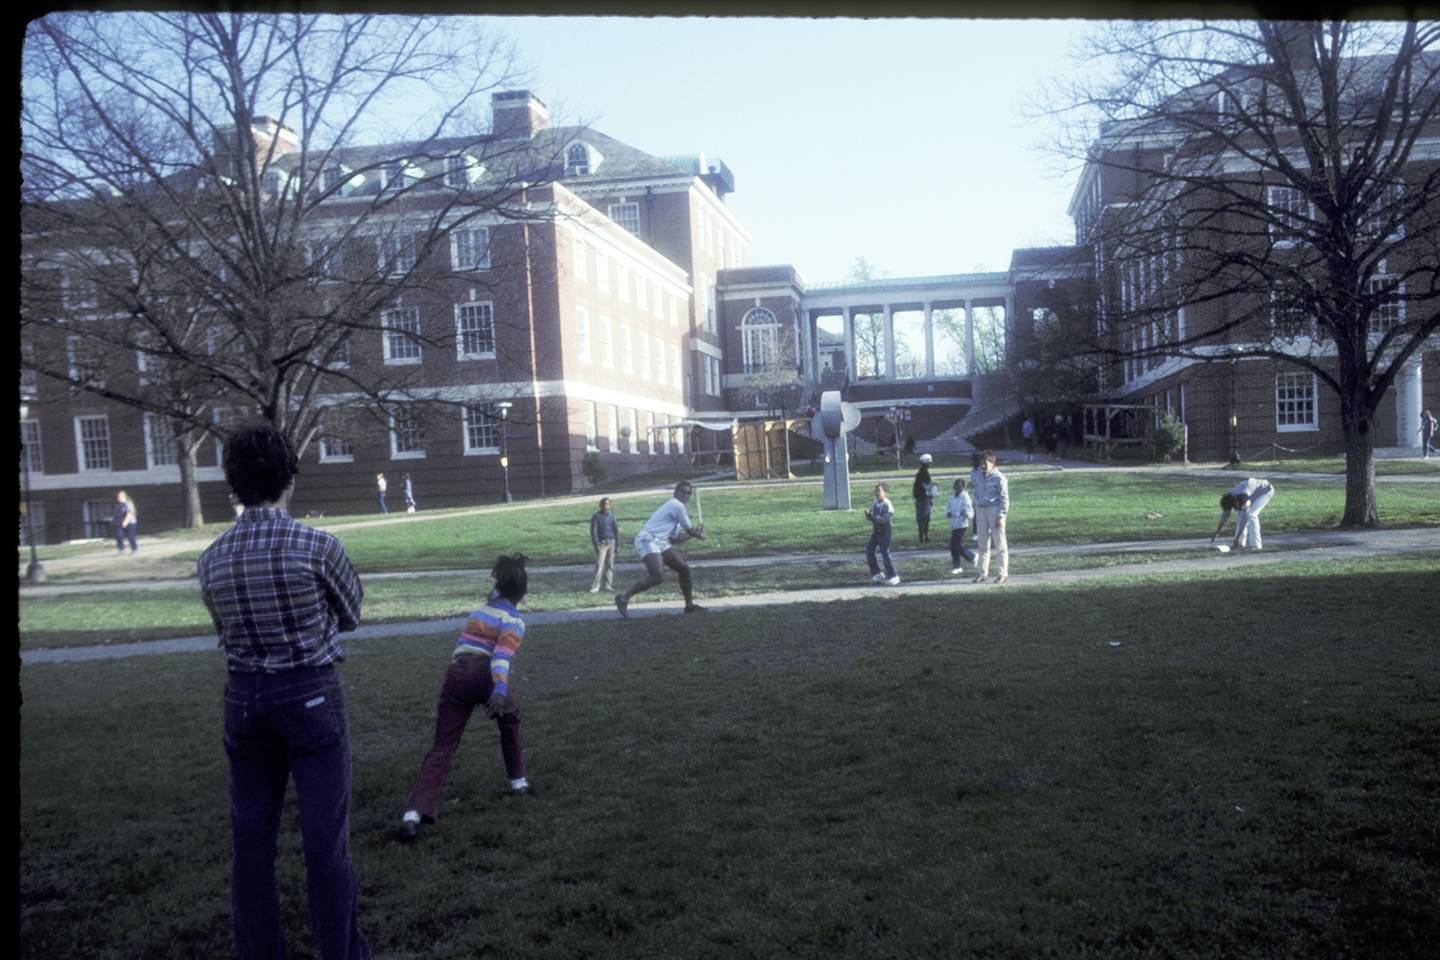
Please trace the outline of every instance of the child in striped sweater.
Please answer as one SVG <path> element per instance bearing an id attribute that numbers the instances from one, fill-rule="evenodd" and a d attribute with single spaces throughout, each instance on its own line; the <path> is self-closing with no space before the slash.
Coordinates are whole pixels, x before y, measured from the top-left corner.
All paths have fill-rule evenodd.
<path id="1" fill-rule="evenodd" d="M 440 692 L 433 745 L 425 757 L 402 819 L 401 835 L 405 840 L 415 838 L 422 823 L 433 823 L 438 816 L 440 795 L 452 760 L 473 710 L 479 705 L 496 722 L 500 733 L 501 751 L 512 795 L 533 793 L 525 775 L 519 707 L 509 680 L 510 665 L 525 635 L 525 625 L 515 607 L 526 596 L 528 581 L 524 555 L 500 556 L 492 572 L 496 584 L 488 601 L 470 615 L 458 640 Z"/>

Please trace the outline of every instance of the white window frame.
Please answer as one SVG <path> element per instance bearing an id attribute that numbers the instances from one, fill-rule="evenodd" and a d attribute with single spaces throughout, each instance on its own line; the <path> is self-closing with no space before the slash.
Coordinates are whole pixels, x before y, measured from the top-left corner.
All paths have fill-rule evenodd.
<path id="1" fill-rule="evenodd" d="M 610 292 L 611 286 L 609 272 L 609 259 L 606 254 L 596 249 L 596 280 L 598 289 L 603 292 Z"/>
<path id="2" fill-rule="evenodd" d="M 1376 201 L 1381 209 L 1391 206 L 1403 200 L 1404 186 L 1404 180 L 1397 180 L 1385 185 Z M 1386 242 L 1393 242 L 1403 239 L 1405 235 L 1405 223 L 1403 218 L 1396 218 L 1394 231 L 1384 238 Z M 1368 237 L 1378 237 L 1379 229 L 1371 230 L 1368 222 L 1375 219 L 1375 214 L 1379 211 L 1372 211 L 1370 216 L 1363 218 L 1361 225 L 1361 234 Z"/>
<path id="3" fill-rule="evenodd" d="M 618 329 L 618 349 L 621 372 L 625 374 L 634 374 L 631 327 L 627 324 L 621 323 Z"/>
<path id="4" fill-rule="evenodd" d="M 78 415 L 73 418 L 76 447 L 76 455 L 77 471 L 81 473 L 108 472 L 113 470 L 113 451 L 107 415 Z M 103 464 L 98 456 L 93 464 L 87 452 L 86 427 L 97 425 L 104 429 L 92 433 L 88 440 L 97 444 L 103 444 Z"/>
<path id="5" fill-rule="evenodd" d="M 1371 332 L 1382 334 L 1405 322 L 1406 306 L 1404 299 L 1405 287 L 1404 281 L 1399 281 L 1391 293 L 1392 298 L 1377 304 L 1371 315 Z M 1368 292 L 1375 295 L 1380 292 L 1379 288 L 1398 279 L 1397 275 L 1380 272 L 1371 276 L 1367 285 Z M 1382 260 L 1381 268 L 1383 272 L 1384 264 Z"/>
<path id="6" fill-rule="evenodd" d="M 174 435 L 173 422 L 149 412 L 144 414 L 143 428 L 147 467 L 152 469 L 159 467 L 178 466 L 180 455 L 177 442 Z M 157 435 L 165 428 L 158 426 L 162 421 L 171 423 L 169 438 Z M 170 449 L 168 460 L 163 454 L 162 444 L 168 439 Z"/>
<path id="7" fill-rule="evenodd" d="M 28 463 L 29 472 L 33 475 L 44 475 L 44 470 L 43 444 L 39 419 L 29 418 L 20 421 L 24 463 Z"/>
<path id="8" fill-rule="evenodd" d="M 354 461 L 353 445 L 348 438 L 335 435 L 322 435 L 319 440 L 319 463 L 349 463 Z"/>
<path id="9" fill-rule="evenodd" d="M 639 435 L 638 431 L 639 423 L 636 409 L 632 407 L 627 408 L 627 423 L 630 433 L 630 453 L 633 455 L 639 455 Z"/>
<path id="10" fill-rule="evenodd" d="M 644 420 L 645 426 L 645 435 L 648 454 L 653 457 L 656 453 L 656 436 L 654 431 L 655 425 L 655 416 L 654 412 L 646 411 Z"/>
<path id="11" fill-rule="evenodd" d="M 496 412 L 493 404 L 486 403 L 465 405 L 462 410 L 462 438 L 465 456 L 498 455 L 502 448 L 501 432 L 505 421 Z M 477 433 L 481 434 L 480 440 L 494 440 L 491 444 L 474 442 Z"/>
<path id="12" fill-rule="evenodd" d="M 580 237 L 574 235 L 572 242 L 573 273 L 576 280 L 581 281 L 588 281 L 589 277 L 588 270 L 588 257 L 586 245 Z"/>
<path id="13" fill-rule="evenodd" d="M 664 319 L 664 293 L 658 284 L 650 283 L 650 301 L 653 313 L 656 318 L 660 319 Z"/>
<path id="14" fill-rule="evenodd" d="M 668 368 L 666 356 L 666 344 L 657 338 L 655 342 L 654 363 L 655 381 L 661 385 L 668 385 Z"/>
<path id="15" fill-rule="evenodd" d="M 102 389 L 105 385 L 103 357 L 91 355 L 95 344 L 87 342 L 85 336 L 71 335 L 66 338 L 67 361 L 69 376 L 79 385 L 88 384 Z M 93 362 L 94 371 L 99 375 L 87 379 L 83 375 L 82 364 L 88 366 Z"/>
<path id="16" fill-rule="evenodd" d="M 388 276 L 404 276 L 415 268 L 418 258 L 416 239 L 413 234 L 401 233 L 381 237 L 379 248 L 382 260 L 383 269 Z"/>
<path id="17" fill-rule="evenodd" d="M 613 324 L 611 318 L 602 315 L 598 319 L 598 325 L 597 334 L 600 353 L 600 361 L 603 367 L 614 369 L 614 355 Z"/>
<path id="18" fill-rule="evenodd" d="M 452 270 L 459 272 L 478 270 L 489 270 L 491 266 L 490 235 L 489 227 L 481 227 L 460 228 L 450 234 Z"/>
<path id="19" fill-rule="evenodd" d="M 616 292 L 620 301 L 626 303 L 630 302 L 630 272 L 628 267 L 623 263 L 617 262 Z"/>
<path id="20" fill-rule="evenodd" d="M 1299 242 L 1299 237 L 1287 234 L 1277 221 L 1287 218 L 1295 218 L 1297 222 L 1294 232 L 1298 234 L 1304 224 L 1298 224 L 1299 219 L 1314 220 L 1314 210 L 1308 199 L 1297 188 L 1281 185 L 1267 185 L 1266 202 L 1271 211 L 1283 211 L 1268 222 L 1268 229 L 1274 246 L 1293 246 Z"/>
<path id="21" fill-rule="evenodd" d="M 454 188 L 464 188 L 470 185 L 479 175 L 480 166 L 474 157 L 467 154 L 459 154 L 446 157 L 444 180 L 446 186 Z"/>
<path id="22" fill-rule="evenodd" d="M 647 333 L 641 331 L 637 333 L 636 350 L 636 360 L 641 378 L 647 381 L 652 380 L 652 373 L 650 357 L 650 341 Z"/>
<path id="23" fill-rule="evenodd" d="M 669 324 L 673 327 L 679 327 L 679 305 L 680 301 L 677 296 L 672 294 L 668 296 L 669 305 L 668 314 Z"/>
<path id="24" fill-rule="evenodd" d="M 497 354 L 495 314 L 493 301 L 476 301 L 463 302 L 455 304 L 454 311 L 456 335 L 456 356 L 458 361 L 481 360 L 494 360 Z M 490 350 L 467 350 L 466 341 L 468 335 L 482 342 L 476 345 L 483 346 L 487 322 Z M 473 319 L 477 325 L 472 329 L 465 324 Z M 472 312 L 479 315 L 471 317 Z"/>
<path id="25" fill-rule="evenodd" d="M 610 453 L 621 453 L 619 442 L 619 407 L 615 404 L 608 404 L 607 439 Z"/>
<path id="26" fill-rule="evenodd" d="M 640 218 L 638 202 L 624 202 L 609 204 L 607 212 L 608 217 L 622 228 L 636 237 L 640 237 Z"/>
<path id="27" fill-rule="evenodd" d="M 418 307 L 397 307 L 381 311 L 382 343 L 383 361 L 385 365 L 409 365 L 418 364 L 422 361 L 423 349 L 419 339 L 420 327 L 420 312 Z M 397 325 L 396 319 L 402 316 L 413 321 L 413 331 L 408 323 L 404 326 Z"/>
<path id="28" fill-rule="evenodd" d="M 592 361 L 592 353 L 589 315 L 586 307 L 576 304 L 575 310 L 576 347 L 578 359 L 587 363 Z"/>
<path id="29" fill-rule="evenodd" d="M 113 529 L 113 520 L 115 501 L 103 499 L 87 499 L 82 502 L 82 531 L 86 539 L 108 539 Z"/>
<path id="30" fill-rule="evenodd" d="M 745 373 L 753 373 L 780 362 L 779 347 L 780 322 L 774 312 L 767 307 L 757 306 L 747 311 L 741 322 L 742 355 Z"/>
<path id="31" fill-rule="evenodd" d="M 407 459 L 423 459 L 427 457 L 423 425 L 416 422 L 417 417 L 413 409 L 400 405 L 391 411 L 388 418 L 389 428 L 390 458 L 394 460 Z M 413 435 L 418 444 L 401 449 L 402 431 Z"/>
<path id="32" fill-rule="evenodd" d="M 598 452 L 598 406 L 596 401 L 583 401 L 585 406 L 585 452 Z"/>
<path id="33" fill-rule="evenodd" d="M 672 442 L 670 425 L 672 421 L 670 415 L 665 415 L 663 422 L 663 428 L 660 434 L 663 454 L 669 456 L 672 451 Z"/>
<path id="34" fill-rule="evenodd" d="M 643 275 L 636 273 L 635 278 L 635 302 L 638 309 L 643 312 L 649 312 L 649 295 L 648 282 Z"/>
<path id="35" fill-rule="evenodd" d="M 567 176 L 580 176 L 589 175 L 591 171 L 591 166 L 589 150 L 585 144 L 577 142 L 569 145 L 566 149 L 565 167 Z"/>
<path id="36" fill-rule="evenodd" d="M 1314 373 L 1288 372 L 1276 373 L 1275 388 L 1275 420 L 1277 432 L 1285 433 L 1296 432 L 1314 432 L 1319 430 L 1319 397 L 1317 377 Z M 1308 402 L 1310 416 L 1308 420 L 1299 419 L 1298 411 Z M 1301 389 L 1308 379 L 1308 399 Z"/>

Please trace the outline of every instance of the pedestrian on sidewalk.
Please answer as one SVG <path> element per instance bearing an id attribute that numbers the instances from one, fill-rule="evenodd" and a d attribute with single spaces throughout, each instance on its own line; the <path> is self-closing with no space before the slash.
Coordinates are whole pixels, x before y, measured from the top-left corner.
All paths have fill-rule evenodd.
<path id="1" fill-rule="evenodd" d="M 413 491 L 413 483 L 410 475 L 407 471 L 402 474 L 402 487 L 404 503 L 407 513 L 414 513 L 417 509 Z"/>
<path id="2" fill-rule="evenodd" d="M 888 495 L 888 486 L 880 482 L 874 489 L 874 500 L 865 511 L 865 516 L 872 526 L 872 531 L 866 546 L 866 558 L 873 582 L 895 585 L 901 582 L 894 566 L 890 551 L 893 528 L 894 510 Z M 877 558 L 883 561 L 883 572 Z"/>
<path id="3" fill-rule="evenodd" d="M 916 505 L 917 539 L 918 544 L 923 545 L 929 541 L 929 529 L 933 508 L 934 498 L 938 492 L 938 486 L 933 482 L 930 472 L 930 466 L 933 461 L 932 455 L 927 453 L 920 456 L 920 465 L 912 485 L 912 495 Z"/>
<path id="4" fill-rule="evenodd" d="M 1422 458 L 1428 458 L 1431 452 L 1440 452 L 1436 450 L 1433 442 L 1440 424 L 1429 409 L 1422 410 L 1420 427 L 1418 432 L 1421 440 Z"/>
<path id="5" fill-rule="evenodd" d="M 367 960 L 371 951 L 358 925 L 358 884 L 349 849 L 349 817 L 352 778 L 349 728 L 344 689 L 335 666 L 344 656 L 336 635 L 358 627 L 363 593 L 361 583 L 337 538 L 294 521 L 288 512 L 299 464 L 291 446 L 279 432 L 268 425 L 238 430 L 226 440 L 223 469 L 227 481 L 246 511 L 200 555 L 197 570 L 202 596 L 216 627 L 228 670 L 224 696 L 224 744 L 229 763 L 233 854 L 231 904 L 235 951 L 245 960 L 285 956 L 284 923 L 274 866 L 288 780 L 294 779 L 306 872 L 310 920 L 319 954 L 325 960 Z"/>
<path id="6" fill-rule="evenodd" d="M 1259 515 L 1274 495 L 1274 488 L 1268 481 L 1256 478 L 1247 478 L 1230 489 L 1220 500 L 1222 515 L 1219 526 L 1223 527 L 1232 510 L 1238 511 L 1235 535 L 1231 545 L 1233 551 L 1245 547 L 1251 551 L 1260 551 L 1262 547 L 1261 525 Z"/>
<path id="7" fill-rule="evenodd" d="M 997 554 L 998 570 L 994 583 L 1004 583 L 1008 578 L 1008 548 L 1005 525 L 1009 505 L 1008 480 L 996 467 L 996 453 L 992 450 L 985 450 L 981 458 L 981 476 L 975 485 L 973 498 L 978 527 L 978 570 L 974 583 L 984 582 L 988 575 L 992 543 Z"/>
<path id="8" fill-rule="evenodd" d="M 471 612 L 461 633 L 446 672 L 438 700 L 433 743 L 422 762 L 418 778 L 409 796 L 401 824 L 401 838 L 414 839 L 423 824 L 433 824 L 438 817 L 441 794 L 453 759 L 474 709 L 480 705 L 499 728 L 501 752 L 511 796 L 533 793 L 525 773 L 520 710 L 510 678 L 511 663 L 523 641 L 526 627 L 516 608 L 528 591 L 527 558 L 520 554 L 499 557 L 492 570 L 494 586 L 486 603 Z"/>
<path id="9" fill-rule="evenodd" d="M 675 545 L 691 538 L 705 539 L 703 524 L 692 525 L 685 505 L 694 493 L 694 486 L 688 481 L 682 481 L 676 485 L 673 496 L 654 512 L 636 536 L 635 546 L 646 571 L 645 577 L 615 597 L 615 604 L 622 617 L 628 617 L 628 606 L 632 596 L 663 583 L 663 571 L 666 566 L 675 571 L 685 603 L 684 613 L 702 612 L 704 608 L 693 602 L 691 573 L 687 562 Z"/>
<path id="10" fill-rule="evenodd" d="M 384 514 L 388 514 L 388 509 L 386 500 L 388 483 L 383 472 L 376 474 L 377 501 L 379 513 Z"/>
<path id="11" fill-rule="evenodd" d="M 1024 443 L 1026 463 L 1034 461 L 1035 437 L 1035 425 L 1032 417 L 1027 415 L 1022 424 L 1022 436 Z"/>
<path id="12" fill-rule="evenodd" d="M 116 494 L 116 504 L 112 520 L 117 549 L 117 553 L 124 553 L 127 540 L 132 554 L 138 552 L 137 537 L 138 517 L 133 499 L 123 489 Z"/>
<path id="13" fill-rule="evenodd" d="M 951 575 L 957 575 L 963 572 L 963 563 L 974 563 L 976 554 L 964 546 L 964 538 L 975 512 L 971 498 L 965 489 L 965 479 L 955 478 L 952 492 L 948 499 L 946 515 L 950 522 L 951 529 L 949 547 L 952 563 Z"/>
<path id="14" fill-rule="evenodd" d="M 597 593 L 603 588 L 608 592 L 613 589 L 613 573 L 618 535 L 618 523 L 612 512 L 612 503 L 609 497 L 600 498 L 597 512 L 592 515 L 590 522 L 590 537 L 594 554 L 594 575 L 590 593 Z"/>

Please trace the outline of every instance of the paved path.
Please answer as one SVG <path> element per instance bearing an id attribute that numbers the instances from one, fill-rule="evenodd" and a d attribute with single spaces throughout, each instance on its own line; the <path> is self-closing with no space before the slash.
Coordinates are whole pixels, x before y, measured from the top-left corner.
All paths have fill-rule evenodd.
<path id="1" fill-rule="evenodd" d="M 1238 567 L 1271 567 L 1301 560 L 1373 557 L 1440 550 L 1440 531 L 1433 527 L 1392 530 L 1352 530 L 1270 535 L 1271 551 L 1225 555 L 1206 553 L 1201 556 L 1149 562 L 1142 567 L 1126 565 L 1023 574 L 1023 559 L 1026 555 L 1083 554 L 1193 550 L 1200 544 L 1194 539 L 1075 545 L 1035 545 L 1013 549 L 1017 569 L 1005 586 L 972 584 L 968 576 L 904 583 L 896 587 L 866 585 L 760 593 L 743 596 L 702 599 L 711 611 L 797 603 L 833 602 L 908 595 L 955 594 L 968 591 L 1023 588 L 1028 583 L 1081 583 L 1108 577 L 1206 571 Z M 196 637 L 48 650 L 21 651 L 22 665 L 67 662 L 211 650 L 217 645 L 213 635 Z M 363 626 L 345 637 L 347 644 L 372 638 L 453 633 L 454 617 Z M 801 555 L 702 561 L 697 567 L 752 566 L 855 559 L 855 552 L 833 555 Z M 615 619 L 618 614 L 608 606 L 575 611 L 526 613 L 527 624 L 537 625 Z M 680 601 L 640 602 L 630 608 L 631 619 L 680 613 Z M 390 577 L 478 576 L 484 571 L 450 571 L 407 574 L 367 575 L 367 579 Z M 559 571 L 586 573 L 592 568 L 587 565 L 534 568 L 534 572 Z M 921 551 L 901 551 L 899 557 L 920 556 Z M 67 588 L 50 586 L 26 589 L 57 591 Z M 137 583 L 116 585 L 131 590 Z M 79 588 L 94 591 L 98 584 Z"/>

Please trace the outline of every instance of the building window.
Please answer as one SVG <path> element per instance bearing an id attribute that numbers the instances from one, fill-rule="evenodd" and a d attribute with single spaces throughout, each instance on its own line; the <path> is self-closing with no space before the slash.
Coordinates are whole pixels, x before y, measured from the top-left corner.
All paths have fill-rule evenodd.
<path id="1" fill-rule="evenodd" d="M 766 308 L 757 307 L 748 311 L 741 320 L 741 332 L 744 369 L 749 374 L 774 365 L 779 361 L 778 341 L 779 335 L 779 323 L 773 312 Z"/>
<path id="2" fill-rule="evenodd" d="M 672 327 L 678 327 L 679 323 L 679 298 L 673 295 L 668 296 L 669 308 L 669 322 Z"/>
<path id="3" fill-rule="evenodd" d="M 77 459 L 81 471 L 99 471 L 112 469 L 110 434 L 107 415 L 79 416 L 75 418 L 75 430 L 77 446 Z"/>
<path id="4" fill-rule="evenodd" d="M 22 365 L 20 372 L 19 395 L 20 400 L 34 400 L 37 394 L 38 378 L 36 370 Z M 26 340 L 21 346 L 22 362 L 34 362 L 34 344 Z"/>
<path id="5" fill-rule="evenodd" d="M 1403 200 L 1404 190 L 1403 182 L 1397 181 L 1383 185 L 1372 208 L 1363 215 L 1360 224 L 1360 233 L 1372 240 L 1380 235 L 1387 224 L 1391 228 L 1385 241 L 1396 241 L 1404 238 L 1404 222 L 1400 205 Z"/>
<path id="6" fill-rule="evenodd" d="M 585 448 L 587 452 L 598 451 L 598 417 L 597 404 L 593 401 L 585 401 Z"/>
<path id="7" fill-rule="evenodd" d="M 609 267 L 608 256 L 596 250 L 596 278 L 598 289 L 603 292 L 607 292 L 610 290 Z"/>
<path id="8" fill-rule="evenodd" d="M 668 375 L 665 344 L 657 340 L 655 346 L 654 362 L 655 366 L 655 379 L 658 384 L 665 385 L 668 383 Z"/>
<path id="9" fill-rule="evenodd" d="M 322 435 L 319 444 L 319 459 L 321 463 L 338 463 L 353 462 L 353 446 L 348 438 L 331 435 Z"/>
<path id="10" fill-rule="evenodd" d="M 1318 429 L 1317 391 L 1315 375 L 1310 373 L 1281 373 L 1276 376 L 1276 429 L 1280 432 L 1313 431 Z"/>
<path id="11" fill-rule="evenodd" d="M 651 411 L 645 414 L 645 435 L 648 453 L 653 456 L 656 452 L 655 416 Z"/>
<path id="12" fill-rule="evenodd" d="M 414 269 L 417 259 L 417 248 L 414 234 L 381 237 L 380 246 L 383 267 L 390 276 L 403 275 Z"/>
<path id="13" fill-rule="evenodd" d="M 83 536 L 88 539 L 108 539 L 113 533 L 113 520 L 115 501 L 106 499 L 87 500 L 82 503 L 82 518 Z"/>
<path id="14" fill-rule="evenodd" d="M 572 241 L 572 250 L 574 275 L 577 280 L 584 281 L 588 280 L 588 268 L 586 244 L 576 236 Z"/>
<path id="15" fill-rule="evenodd" d="M 664 315 L 663 293 L 658 285 L 650 284 L 650 300 L 655 317 L 663 319 Z"/>
<path id="16" fill-rule="evenodd" d="M 322 176 L 322 191 L 327 191 L 335 190 L 335 195 L 344 196 L 348 188 L 344 185 L 350 173 L 350 168 L 343 165 L 337 165 L 325 169 Z"/>
<path id="17" fill-rule="evenodd" d="M 613 453 L 620 453 L 619 442 L 619 413 L 617 405 L 609 404 L 608 411 L 607 436 L 609 451 Z"/>
<path id="18" fill-rule="evenodd" d="M 392 459 L 407 459 L 424 458 L 426 454 L 424 434 L 417 411 L 405 406 L 397 406 L 392 412 L 390 418 L 390 442 Z"/>
<path id="19" fill-rule="evenodd" d="M 683 372 L 680 357 L 680 349 L 678 345 L 672 344 L 670 348 L 671 368 L 673 375 L 674 383 L 676 387 L 683 387 Z"/>
<path id="20" fill-rule="evenodd" d="M 174 427 L 174 422 L 168 418 L 158 416 L 152 413 L 146 413 L 144 419 L 144 430 L 147 462 L 149 467 L 174 466 L 179 463 L 179 454 Z"/>
<path id="21" fill-rule="evenodd" d="M 648 335 L 642 332 L 638 334 L 637 347 L 637 359 L 640 376 L 645 380 L 651 380 L 652 372 L 650 364 L 650 343 Z"/>
<path id="22" fill-rule="evenodd" d="M 455 155 L 447 158 L 446 163 L 445 184 L 450 187 L 463 188 L 469 185 L 478 174 L 480 165 L 473 158 L 467 155 Z"/>
<path id="23" fill-rule="evenodd" d="M 672 419 L 667 415 L 664 419 L 661 434 L 661 442 L 664 455 L 670 455 L 672 451 L 672 444 L 670 424 Z"/>
<path id="24" fill-rule="evenodd" d="M 720 363 L 718 359 L 707 355 L 704 357 L 706 369 L 706 391 L 707 395 L 719 397 L 721 393 L 721 384 Z"/>
<path id="25" fill-rule="evenodd" d="M 76 384 L 98 388 L 103 388 L 105 384 L 103 375 L 104 363 L 100 345 L 86 337 L 76 336 L 68 336 L 66 342 L 70 377 Z"/>
<path id="26" fill-rule="evenodd" d="M 635 279 L 636 306 L 642 311 L 649 310 L 648 283 L 644 277 L 637 275 Z"/>
<path id="27" fill-rule="evenodd" d="M 43 448 L 39 421 L 34 419 L 21 420 L 21 439 L 23 447 L 22 452 L 24 463 L 32 474 L 44 474 Z"/>
<path id="28" fill-rule="evenodd" d="M 420 331 L 419 309 L 413 307 L 388 310 L 381 313 L 381 323 L 383 331 L 383 346 L 384 362 L 388 364 L 408 364 L 421 362 L 421 344 L 418 338 Z"/>
<path id="29" fill-rule="evenodd" d="M 630 277 L 628 268 L 623 264 L 617 263 L 617 293 L 620 300 L 628 303 L 630 300 Z"/>
<path id="30" fill-rule="evenodd" d="M 576 143 L 568 147 L 566 153 L 566 173 L 570 176 L 581 176 L 590 174 L 590 159 L 588 150 L 584 144 Z"/>
<path id="31" fill-rule="evenodd" d="M 612 328 L 612 322 L 610 318 L 602 316 L 598 322 L 598 342 L 600 361 L 604 367 L 613 368 L 614 364 L 614 358 Z"/>
<path id="32" fill-rule="evenodd" d="M 591 361 L 590 323 L 587 310 L 582 306 L 577 305 L 575 309 L 576 313 L 576 338 L 577 354 L 580 360 L 587 362 Z"/>
<path id="33" fill-rule="evenodd" d="M 1368 283 L 1368 293 L 1378 298 L 1371 315 L 1371 328 L 1373 332 L 1384 333 L 1403 323 L 1405 318 L 1404 285 L 1396 275 L 1378 274 L 1371 277 Z"/>
<path id="34" fill-rule="evenodd" d="M 45 545 L 48 541 L 46 534 L 46 521 L 45 504 L 41 502 L 34 502 L 29 505 L 29 521 L 20 523 L 19 538 L 19 546 L 28 548 L 31 544 L 30 536 L 33 531 L 35 545 L 40 546 Z"/>
<path id="35" fill-rule="evenodd" d="M 499 453 L 501 448 L 500 427 L 501 422 L 490 403 L 479 405 L 467 405 L 464 409 L 464 451 L 466 455 L 493 454 Z"/>
<path id="36" fill-rule="evenodd" d="M 608 212 L 610 218 L 624 229 L 638 237 L 640 234 L 639 203 L 621 203 L 609 205 Z"/>
<path id="37" fill-rule="evenodd" d="M 630 407 L 627 412 L 627 423 L 630 439 L 629 444 L 631 453 L 636 455 L 640 454 L 639 445 L 638 420 L 636 410 Z"/>
<path id="38" fill-rule="evenodd" d="M 473 227 L 454 231 L 450 236 L 452 267 L 455 271 L 487 270 L 491 268 L 489 233 L 488 227 Z"/>
<path id="39" fill-rule="evenodd" d="M 1299 335 L 1314 335 L 1314 324 L 1310 315 L 1292 292 L 1281 288 L 1272 287 L 1270 291 L 1270 320 L 1273 333 L 1277 336 L 1293 339 Z"/>
<path id="40" fill-rule="evenodd" d="M 349 368 L 350 362 L 350 332 L 345 332 L 335 341 L 326 357 L 322 357 L 322 364 L 327 369 L 336 370 Z"/>
<path id="41" fill-rule="evenodd" d="M 486 301 L 474 301 L 455 305 L 457 349 L 457 359 L 463 360 L 482 359 L 493 359 L 496 354 L 495 328 L 493 303 Z"/>
<path id="42" fill-rule="evenodd" d="M 1301 191 L 1293 187 L 1271 186 L 1267 188 L 1267 204 L 1273 212 L 1273 217 L 1269 225 L 1269 232 L 1275 245 L 1291 245 L 1296 242 L 1306 223 L 1313 215 L 1308 202 Z"/>
<path id="43" fill-rule="evenodd" d="M 632 351 L 631 328 L 626 324 L 621 324 L 619 328 L 619 351 L 620 367 L 623 373 L 630 374 L 634 373 Z"/>

